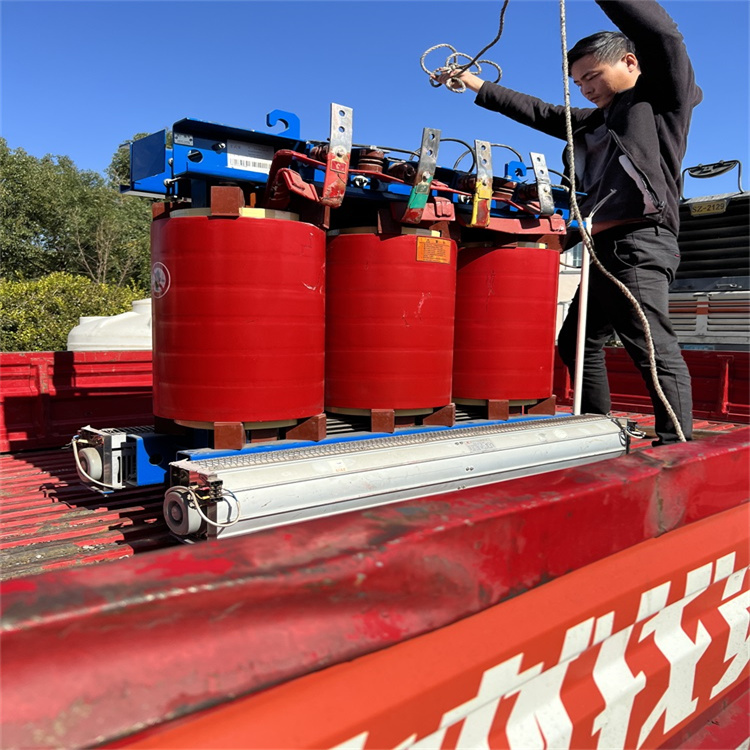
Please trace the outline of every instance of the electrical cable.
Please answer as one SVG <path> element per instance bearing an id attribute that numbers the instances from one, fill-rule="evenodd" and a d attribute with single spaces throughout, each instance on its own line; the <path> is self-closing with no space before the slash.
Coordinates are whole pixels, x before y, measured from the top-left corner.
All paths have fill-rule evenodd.
<path id="1" fill-rule="evenodd" d="M 80 459 L 78 451 L 78 438 L 73 438 L 71 444 L 73 449 L 74 459 L 77 468 L 81 477 L 90 482 L 105 488 L 114 490 L 119 488 L 113 485 L 105 483 L 95 479 L 88 474 L 83 468 Z"/>
<path id="2" fill-rule="evenodd" d="M 463 70 L 465 70 L 473 64 L 486 52 L 498 42 L 502 35 L 504 28 L 505 14 L 510 0 L 505 0 L 501 10 L 499 21 L 499 26 L 497 34 L 494 39 L 477 54 L 467 65 L 463 66 Z"/>
<path id="3" fill-rule="evenodd" d="M 240 519 L 241 506 L 239 501 L 235 494 L 226 488 L 222 488 L 222 500 L 225 495 L 233 498 L 236 506 L 237 515 L 234 520 L 225 522 L 216 522 L 209 518 L 201 509 L 199 499 L 195 490 L 191 487 L 186 487 L 185 490 L 192 501 L 192 505 L 200 516 L 207 524 L 217 528 L 227 528 L 236 524 Z"/>
<path id="4" fill-rule="evenodd" d="M 643 327 L 649 361 L 651 376 L 655 390 L 673 424 L 679 440 L 686 443 L 684 433 L 673 409 L 659 383 L 655 352 L 650 326 L 643 310 L 638 301 L 626 286 L 606 269 L 596 255 L 592 236 L 581 215 L 577 200 L 575 186 L 575 165 L 570 97 L 569 72 L 567 53 L 566 11 L 565 0 L 560 0 L 560 16 L 563 69 L 564 96 L 567 149 L 569 163 L 570 195 L 571 215 L 578 223 L 583 243 L 597 269 L 620 289 L 633 307 Z M 584 309 L 581 305 L 579 312 Z"/>
<path id="5" fill-rule="evenodd" d="M 519 152 L 509 145 L 497 143 L 490 143 L 490 147 L 498 147 L 508 149 L 517 157 L 520 162 L 523 162 L 523 158 Z M 466 144 L 463 145 L 467 145 L 467 150 L 460 155 L 454 164 L 453 169 L 456 170 L 459 164 L 468 153 L 473 153 L 473 149 Z M 473 171 L 474 163 L 469 171 Z M 452 139 L 446 139 L 447 141 Z"/>

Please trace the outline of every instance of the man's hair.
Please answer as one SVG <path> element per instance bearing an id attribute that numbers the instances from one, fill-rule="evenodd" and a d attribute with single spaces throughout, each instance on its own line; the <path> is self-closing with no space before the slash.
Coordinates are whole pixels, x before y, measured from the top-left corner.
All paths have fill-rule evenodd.
<path id="1" fill-rule="evenodd" d="M 586 37 L 577 42 L 567 53 L 569 67 L 582 58 L 588 55 L 593 55 L 597 61 L 612 65 L 619 61 L 626 53 L 635 53 L 635 46 L 629 38 L 620 32 L 602 31 Z"/>

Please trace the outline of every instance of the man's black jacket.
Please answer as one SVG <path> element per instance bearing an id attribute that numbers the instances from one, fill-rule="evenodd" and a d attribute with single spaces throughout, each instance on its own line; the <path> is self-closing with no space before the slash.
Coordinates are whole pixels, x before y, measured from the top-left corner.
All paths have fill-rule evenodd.
<path id="1" fill-rule="evenodd" d="M 645 217 L 678 232 L 681 163 L 685 153 L 692 110 L 702 99 L 701 89 L 696 85 L 693 71 L 682 36 L 673 20 L 655 0 L 595 0 L 615 25 L 635 44 L 641 72 L 634 87 L 615 96 L 606 113 L 607 127 L 618 146 L 634 165 L 657 210 Z M 476 97 L 476 103 L 554 137 L 566 139 L 565 108 L 485 81 Z M 593 131 L 605 121 L 605 111 L 595 108 L 572 108 L 572 118 L 576 153 L 582 145 L 582 133 Z M 644 206 L 640 204 L 628 208 L 623 220 L 644 218 Z"/>

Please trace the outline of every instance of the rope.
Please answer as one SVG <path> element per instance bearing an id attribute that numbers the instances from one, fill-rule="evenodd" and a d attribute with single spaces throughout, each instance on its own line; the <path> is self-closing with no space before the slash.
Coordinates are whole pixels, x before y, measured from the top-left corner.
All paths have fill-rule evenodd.
<path id="1" fill-rule="evenodd" d="M 593 239 L 581 215 L 576 196 L 575 169 L 569 79 L 569 71 L 567 55 L 566 12 L 565 0 L 560 0 L 560 15 L 564 89 L 565 116 L 570 185 L 570 202 L 571 214 L 578 223 L 583 242 L 598 270 L 619 288 L 632 305 L 643 327 L 649 360 L 650 371 L 655 390 L 675 428 L 679 441 L 685 442 L 686 438 L 673 409 L 659 383 L 655 352 L 650 326 L 644 312 L 637 300 L 626 286 L 603 266 L 595 253 Z"/>
<path id="2" fill-rule="evenodd" d="M 483 48 L 473 57 L 461 52 L 457 52 L 455 48 L 448 44 L 438 44 L 425 51 L 420 60 L 421 67 L 430 77 L 430 84 L 434 87 L 439 87 L 443 84 L 435 80 L 433 76 L 446 73 L 451 73 L 450 79 L 445 84 L 447 88 L 455 93 L 463 93 L 466 89 L 465 84 L 456 77 L 476 64 L 476 75 L 481 75 L 481 63 L 493 66 L 499 72 L 494 83 L 499 82 L 502 76 L 502 70 L 499 65 L 492 61 L 479 58 L 500 40 L 504 29 L 505 15 L 510 0 L 504 0 L 500 15 L 498 32 L 492 41 Z M 428 70 L 424 61 L 428 54 L 439 48 L 447 48 L 451 50 L 451 54 L 447 57 L 445 65 L 432 71 Z M 466 58 L 470 61 L 459 66 L 458 57 Z"/>
<path id="3" fill-rule="evenodd" d="M 464 67 L 464 70 L 472 65 L 479 58 L 493 46 L 498 42 L 502 35 L 504 27 L 505 14 L 510 0 L 505 0 L 501 12 L 499 22 L 499 26 L 497 34 L 493 40 L 478 53 L 468 65 Z"/>

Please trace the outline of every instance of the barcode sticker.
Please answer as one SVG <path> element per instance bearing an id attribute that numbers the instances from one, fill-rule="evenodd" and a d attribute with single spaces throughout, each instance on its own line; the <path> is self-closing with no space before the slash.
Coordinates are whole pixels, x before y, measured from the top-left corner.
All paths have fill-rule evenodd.
<path id="1" fill-rule="evenodd" d="M 269 173 L 274 153 L 273 147 L 269 145 L 254 144 L 243 142 L 229 140 L 227 143 L 227 165 L 229 168 L 266 173 Z"/>

